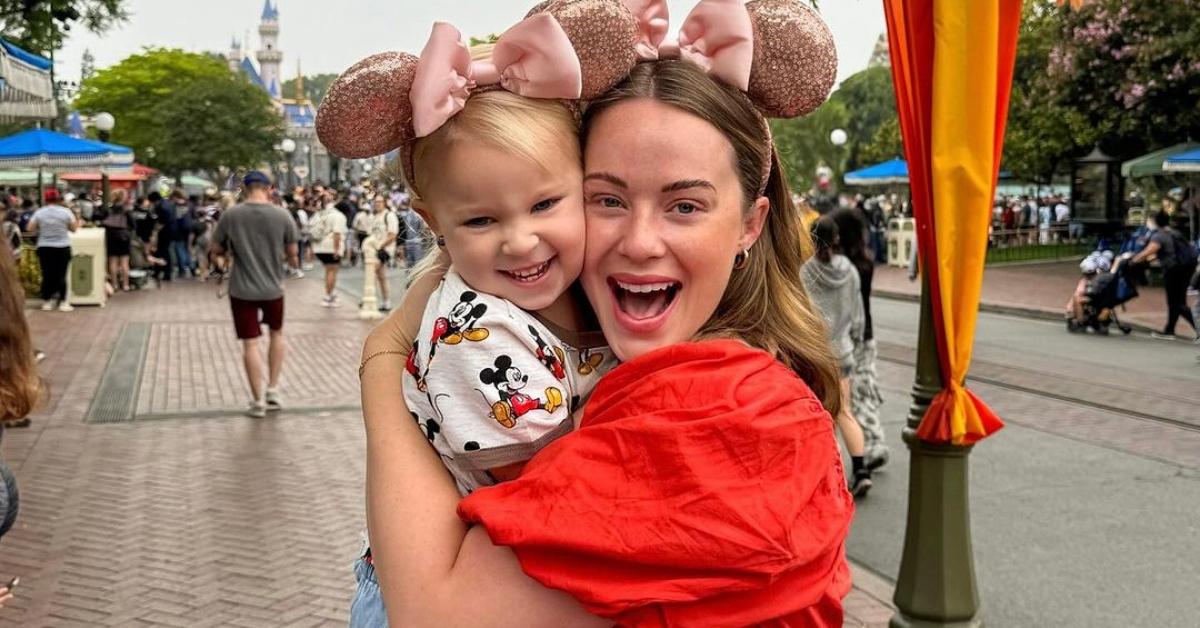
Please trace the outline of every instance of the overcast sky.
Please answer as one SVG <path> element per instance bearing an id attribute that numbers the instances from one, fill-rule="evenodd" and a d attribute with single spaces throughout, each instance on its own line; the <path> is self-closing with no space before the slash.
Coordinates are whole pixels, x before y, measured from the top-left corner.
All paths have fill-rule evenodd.
<path id="1" fill-rule="evenodd" d="M 420 51 L 435 20 L 449 21 L 467 36 L 503 31 L 535 4 L 535 0 L 274 0 L 280 12 L 280 48 L 284 54 L 282 73 L 285 78 L 294 77 L 299 60 L 306 75 L 327 72 L 338 73 L 365 56 L 384 50 Z M 56 56 L 57 79 L 79 81 L 82 53 L 88 48 L 96 58 L 97 69 L 112 65 L 147 46 L 176 47 L 191 51 L 227 51 L 233 38 L 247 39 L 250 51 L 259 49 L 257 29 L 264 0 L 125 0 L 132 18 L 123 25 L 99 36 L 78 29 Z M 839 55 L 839 81 L 865 67 L 877 39 L 885 29 L 881 0 L 820 0 L 821 11 L 836 39 Z M 674 30 L 694 5 L 695 0 L 669 0 Z"/>

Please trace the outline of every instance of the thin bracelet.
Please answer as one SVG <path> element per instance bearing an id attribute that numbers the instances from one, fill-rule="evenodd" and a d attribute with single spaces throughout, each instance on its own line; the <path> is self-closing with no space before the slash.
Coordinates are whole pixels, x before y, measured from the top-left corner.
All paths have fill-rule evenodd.
<path id="1" fill-rule="evenodd" d="M 369 355 L 361 361 L 358 371 L 358 375 L 361 380 L 367 363 L 376 357 L 387 354 L 406 355 L 408 352 L 400 350 L 383 350 L 376 352 Z"/>

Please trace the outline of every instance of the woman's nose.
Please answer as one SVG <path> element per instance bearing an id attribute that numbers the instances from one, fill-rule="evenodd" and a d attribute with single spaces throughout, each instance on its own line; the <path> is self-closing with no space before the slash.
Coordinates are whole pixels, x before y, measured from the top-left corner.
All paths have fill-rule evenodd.
<path id="1" fill-rule="evenodd" d="M 661 230 L 664 226 L 657 223 L 656 212 L 650 209 L 636 209 L 630 213 L 630 217 L 620 241 L 618 249 L 621 254 L 633 260 L 641 260 L 650 259 L 662 256 L 665 248 L 663 243 Z"/>

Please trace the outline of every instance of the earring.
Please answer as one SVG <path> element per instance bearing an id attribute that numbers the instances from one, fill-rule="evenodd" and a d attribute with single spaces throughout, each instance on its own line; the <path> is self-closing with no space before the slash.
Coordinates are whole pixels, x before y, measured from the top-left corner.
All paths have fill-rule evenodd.
<path id="1" fill-rule="evenodd" d="M 444 248 L 445 246 L 445 241 L 444 236 L 440 235 L 438 235 L 436 239 L 436 243 L 439 248 Z"/>
<path id="2" fill-rule="evenodd" d="M 735 256 L 734 263 L 734 269 L 737 270 L 744 269 L 749 258 L 750 248 L 745 248 Z"/>

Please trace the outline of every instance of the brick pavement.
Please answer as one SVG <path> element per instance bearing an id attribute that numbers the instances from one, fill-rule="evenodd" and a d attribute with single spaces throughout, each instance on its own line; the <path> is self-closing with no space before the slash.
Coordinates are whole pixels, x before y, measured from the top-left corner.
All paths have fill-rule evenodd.
<path id="1" fill-rule="evenodd" d="M 19 594 L 0 614 L 0 627 L 149 626 L 344 626 L 353 585 L 350 569 L 363 523 L 363 442 L 355 371 L 360 343 L 371 326 L 356 319 L 354 307 L 319 308 L 320 283 L 312 277 L 288 283 L 287 339 L 290 353 L 280 382 L 288 410 L 262 421 L 239 415 L 248 395 L 225 300 L 217 300 L 213 285 L 177 281 L 158 289 L 119 295 L 105 308 L 80 308 L 70 314 L 27 311 L 37 347 L 49 354 L 41 370 L 52 392 L 30 428 L 5 431 L 2 452 L 21 480 L 22 510 L 17 525 L 0 543 L 0 576 L 21 575 Z M 83 422 L 125 324 L 149 323 L 150 335 L 133 421 L 119 423 Z M 847 626 L 883 627 L 891 613 L 888 581 L 855 567 L 856 586 L 846 601 Z"/>
<path id="2" fill-rule="evenodd" d="M 990 266 L 985 269 L 981 306 L 986 309 L 1030 314 L 1061 320 L 1066 302 L 1074 290 L 1079 278 L 1077 261 L 1012 265 Z M 1165 294 L 1160 286 L 1139 287 L 1139 297 L 1127 303 L 1124 310 L 1119 312 L 1122 321 L 1144 330 L 1161 330 L 1165 323 Z M 878 266 L 873 279 L 873 289 L 877 295 L 916 299 L 920 292 L 920 281 L 909 281 L 906 269 L 886 266 Z M 1175 331 L 1186 336 L 1192 331 L 1186 322 L 1181 321 Z"/>

